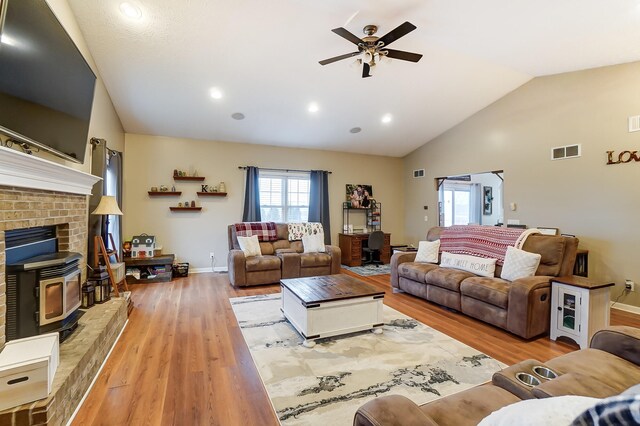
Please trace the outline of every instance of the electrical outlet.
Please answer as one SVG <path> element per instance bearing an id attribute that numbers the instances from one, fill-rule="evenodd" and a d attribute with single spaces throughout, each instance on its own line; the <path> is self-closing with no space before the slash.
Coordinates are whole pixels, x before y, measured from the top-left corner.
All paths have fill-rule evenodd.
<path id="1" fill-rule="evenodd" d="M 210 252 L 210 259 L 214 259 L 215 258 L 215 254 L 214 252 Z"/>
<path id="2" fill-rule="evenodd" d="M 635 282 L 632 281 L 627 279 L 626 281 L 625 279 L 625 289 L 631 292 L 634 292 L 635 290 Z"/>

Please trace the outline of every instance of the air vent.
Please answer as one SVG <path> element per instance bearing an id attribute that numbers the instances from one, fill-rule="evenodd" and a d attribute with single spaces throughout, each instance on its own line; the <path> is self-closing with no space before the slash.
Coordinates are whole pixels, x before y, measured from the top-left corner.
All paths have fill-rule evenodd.
<path id="1" fill-rule="evenodd" d="M 413 177 L 416 178 L 421 178 L 425 176 L 425 170 L 423 169 L 413 170 Z"/>
<path id="2" fill-rule="evenodd" d="M 628 124 L 629 132 L 635 132 L 640 131 L 640 115 L 636 116 L 630 116 L 628 119 Z"/>
<path id="3" fill-rule="evenodd" d="M 551 159 L 554 160 L 573 158 L 580 157 L 581 155 L 581 147 L 580 143 L 575 145 L 569 145 L 560 147 L 556 147 L 551 149 Z"/>

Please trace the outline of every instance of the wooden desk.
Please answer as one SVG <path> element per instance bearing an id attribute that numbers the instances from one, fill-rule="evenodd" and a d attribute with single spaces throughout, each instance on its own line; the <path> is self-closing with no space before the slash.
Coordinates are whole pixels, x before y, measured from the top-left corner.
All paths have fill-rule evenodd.
<path id="1" fill-rule="evenodd" d="M 361 266 L 363 256 L 362 249 L 367 246 L 369 234 L 357 234 L 353 233 L 349 234 L 339 233 L 339 246 L 341 250 L 341 263 L 347 266 Z M 390 263 L 391 252 L 390 247 L 390 233 L 385 233 L 385 235 L 383 247 L 380 253 L 380 260 L 385 264 Z"/>

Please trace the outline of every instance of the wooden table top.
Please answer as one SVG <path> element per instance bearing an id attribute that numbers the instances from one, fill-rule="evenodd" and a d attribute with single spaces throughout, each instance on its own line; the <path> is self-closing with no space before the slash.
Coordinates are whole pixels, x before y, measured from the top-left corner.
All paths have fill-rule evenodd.
<path id="1" fill-rule="evenodd" d="M 159 265 L 172 264 L 175 259 L 175 254 L 162 254 L 162 255 L 151 257 L 142 257 L 136 258 L 128 257 L 124 258 L 124 261 L 127 266 L 136 266 Z"/>
<path id="2" fill-rule="evenodd" d="M 379 291 L 374 287 L 362 281 L 345 274 L 332 275 L 312 277 L 283 279 L 279 282 L 290 291 L 306 306 L 312 304 L 370 296 L 379 296 L 384 297 L 384 291 Z"/>
<path id="3" fill-rule="evenodd" d="M 592 290 L 613 286 L 616 284 L 614 282 L 602 281 L 593 281 L 587 278 L 582 277 L 573 275 L 575 276 L 554 277 L 551 281 L 569 285 Z"/>

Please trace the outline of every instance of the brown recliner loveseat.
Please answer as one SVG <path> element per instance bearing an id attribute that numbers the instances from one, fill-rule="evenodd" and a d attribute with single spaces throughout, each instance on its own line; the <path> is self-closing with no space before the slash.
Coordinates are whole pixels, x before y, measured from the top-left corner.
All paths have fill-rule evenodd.
<path id="1" fill-rule="evenodd" d="M 448 268 L 443 268 L 436 264 L 413 262 L 417 253 L 406 252 L 393 254 L 391 261 L 391 284 L 394 288 L 442 305 L 506 330 L 519 336 L 528 339 L 548 332 L 550 323 L 551 283 L 552 277 L 572 275 L 578 243 L 578 238 L 535 234 L 528 236 L 522 250 L 542 254 L 541 262 L 534 276 L 522 278 L 510 282 L 500 278 L 501 266 L 496 266 L 495 277 L 490 278 L 477 276 L 469 272 Z M 439 239 L 444 227 L 433 227 L 428 231 L 427 240 L 432 241 Z"/>
<path id="2" fill-rule="evenodd" d="M 341 254 L 339 246 L 325 245 L 326 253 L 305 253 L 301 240 L 289 241 L 288 224 L 276 224 L 278 240 L 269 242 L 260 242 L 261 256 L 246 257 L 238 243 L 235 226 L 228 225 L 228 241 L 229 245 L 228 262 L 229 279 L 233 286 L 247 286 L 277 283 L 284 278 L 292 278 L 336 274 L 340 274 L 340 262 Z"/>
<path id="3" fill-rule="evenodd" d="M 596 332 L 591 340 L 590 348 L 576 351 L 554 358 L 544 363 L 537 360 L 526 360 L 494 374 L 492 381 L 433 401 L 420 406 L 403 396 L 391 395 L 376 398 L 359 408 L 354 419 L 354 426 L 476 426 L 483 418 L 505 406 L 527 399 L 538 399 L 570 395 L 605 398 L 617 395 L 640 382 L 640 329 L 626 326 L 613 326 Z M 523 385 L 515 379 L 515 375 L 522 372 L 534 375 L 533 368 L 538 366 L 547 367 L 557 374 L 557 378 L 547 379 L 537 375 L 540 383 L 531 387 Z M 523 417 L 529 413 L 523 412 Z"/>

